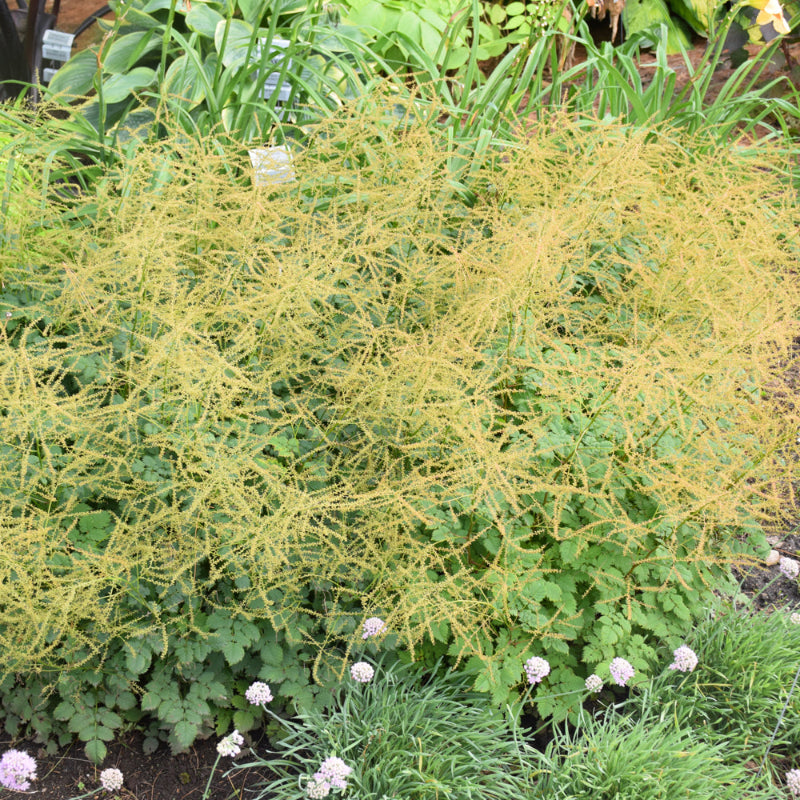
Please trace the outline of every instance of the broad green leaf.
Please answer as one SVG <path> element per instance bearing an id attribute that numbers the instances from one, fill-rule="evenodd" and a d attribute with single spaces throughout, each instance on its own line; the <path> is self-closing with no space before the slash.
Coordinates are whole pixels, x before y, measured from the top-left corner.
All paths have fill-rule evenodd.
<path id="1" fill-rule="evenodd" d="M 162 86 L 163 93 L 171 98 L 185 102 L 194 107 L 206 97 L 205 83 L 199 74 L 196 62 L 187 55 L 183 55 L 175 59 L 167 71 Z M 207 64 L 202 67 L 209 84 L 213 81 L 213 67 Z"/>
<path id="2" fill-rule="evenodd" d="M 103 83 L 103 97 L 105 102 L 109 104 L 121 101 L 129 97 L 133 92 L 145 89 L 155 82 L 156 74 L 155 70 L 147 67 L 138 67 L 125 74 L 114 75 Z"/>
<path id="3" fill-rule="evenodd" d="M 161 40 L 154 35 L 154 31 L 150 29 L 145 31 L 139 31 L 114 38 L 111 45 L 103 58 L 103 71 L 109 73 L 120 73 L 125 72 L 132 68 L 138 59 L 143 55 L 161 47 Z"/>
<path id="4" fill-rule="evenodd" d="M 217 27 L 220 22 L 224 22 L 224 17 L 206 4 L 194 3 L 191 9 L 186 16 L 186 23 L 189 29 L 211 39 L 214 38 Z"/>
<path id="5" fill-rule="evenodd" d="M 263 0 L 238 0 L 238 5 L 242 13 L 244 20 L 252 25 L 258 25 L 268 10 L 268 6 L 265 6 Z"/>
<path id="6" fill-rule="evenodd" d="M 254 28 L 242 20 L 231 20 L 226 39 L 225 32 L 228 24 L 226 20 L 222 20 L 217 25 L 214 37 L 216 51 L 221 55 L 225 67 L 239 66 L 243 64 L 251 41 L 254 37 Z"/>
<path id="7" fill-rule="evenodd" d="M 400 17 L 397 23 L 397 30 L 416 42 L 420 42 L 421 34 L 421 21 L 418 15 L 412 11 L 405 11 Z"/>
<path id="8" fill-rule="evenodd" d="M 89 50 L 83 50 L 75 55 L 58 70 L 48 86 L 47 91 L 50 95 L 65 93 L 71 96 L 85 96 L 93 88 L 93 81 L 98 69 L 96 54 Z"/>

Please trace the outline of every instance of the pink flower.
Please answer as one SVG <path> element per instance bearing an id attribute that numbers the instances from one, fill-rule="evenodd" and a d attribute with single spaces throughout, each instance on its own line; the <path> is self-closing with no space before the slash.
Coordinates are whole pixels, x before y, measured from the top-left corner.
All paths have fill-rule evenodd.
<path id="1" fill-rule="evenodd" d="M 310 781 L 306 785 L 306 793 L 308 797 L 314 799 L 327 797 L 330 794 L 331 786 L 329 782 L 321 778 L 317 772 Z"/>
<path id="2" fill-rule="evenodd" d="M 633 677 L 635 671 L 631 664 L 625 659 L 617 657 L 612 660 L 609 669 L 613 680 L 620 686 L 625 686 L 628 680 Z"/>
<path id="3" fill-rule="evenodd" d="M 597 693 L 601 691 L 603 687 L 603 683 L 601 678 L 597 674 L 592 674 L 586 678 L 585 685 L 587 690 L 593 693 Z"/>
<path id="4" fill-rule="evenodd" d="M 30 786 L 30 781 L 36 780 L 36 761 L 25 752 L 12 749 L 6 752 L 0 759 L 0 784 L 9 789 L 17 791 L 26 791 Z"/>
<path id="5" fill-rule="evenodd" d="M 377 617 L 372 617 L 363 622 L 363 633 L 362 637 L 364 640 L 377 635 L 384 631 L 386 626 L 384 621 Z"/>
<path id="6" fill-rule="evenodd" d="M 346 777 L 352 772 L 352 768 L 346 765 L 344 761 L 337 757 L 329 757 L 322 763 L 318 772 L 314 774 L 313 779 L 319 783 L 328 782 L 332 788 L 347 789 Z"/>
<path id="7" fill-rule="evenodd" d="M 669 669 L 684 672 L 692 672 L 698 663 L 698 658 L 694 651 L 684 644 L 673 651 L 674 661 L 669 667 Z"/>
<path id="8" fill-rule="evenodd" d="M 541 682 L 543 678 L 550 673 L 550 665 L 546 660 L 539 657 L 532 657 L 525 662 L 524 667 L 528 680 L 531 685 Z"/>
<path id="9" fill-rule="evenodd" d="M 260 705 L 272 702 L 273 698 L 269 685 L 263 682 L 255 681 L 244 694 L 249 703 L 253 705 Z"/>
<path id="10" fill-rule="evenodd" d="M 800 563 L 793 559 L 786 557 L 781 557 L 779 561 L 779 571 L 786 577 L 792 580 L 797 578 L 800 573 Z"/>

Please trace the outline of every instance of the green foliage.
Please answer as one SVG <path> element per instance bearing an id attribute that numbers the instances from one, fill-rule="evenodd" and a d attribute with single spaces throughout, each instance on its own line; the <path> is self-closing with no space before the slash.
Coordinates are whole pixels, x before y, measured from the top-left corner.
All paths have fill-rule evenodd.
<path id="1" fill-rule="evenodd" d="M 727 760 L 750 760 L 761 763 L 774 732 L 771 752 L 776 756 L 793 756 L 800 733 L 800 699 L 796 690 L 789 696 L 798 667 L 797 653 L 800 646 L 800 626 L 792 624 L 785 613 L 756 614 L 718 601 L 695 628 L 687 640 L 698 655 L 699 663 L 692 673 L 665 672 L 657 677 L 647 692 L 632 702 L 634 714 L 648 713 L 729 744 Z M 779 715 L 787 702 L 786 714 L 776 732 Z"/>
<path id="2" fill-rule="evenodd" d="M 386 647 L 461 668 L 497 707 L 518 695 L 526 656 L 544 654 L 554 669 L 534 696 L 540 714 L 576 714 L 573 691 L 614 654 L 631 660 L 642 679 L 657 648 L 680 637 L 730 560 L 764 545 L 757 522 L 773 513 L 788 466 L 777 453 L 796 440 L 797 412 L 777 410 L 762 393 L 793 338 L 800 301 L 796 280 L 796 209 L 775 168 L 779 150 L 697 152 L 650 132 L 608 126 L 591 133 L 556 119 L 526 142 L 454 171 L 452 130 L 429 124 L 442 110 L 380 95 L 354 100 L 337 118 L 314 129 L 306 149 L 295 151 L 296 182 L 260 190 L 249 185 L 245 153 L 181 136 L 131 148 L 108 168 L 95 167 L 91 193 L 54 184 L 15 187 L 37 212 L 5 221 L 12 246 L 0 250 L 1 293 L 0 422 L 0 672 L 11 676 L 1 697 L 5 726 L 47 738 L 77 733 L 97 759 L 110 731 L 145 722 L 152 743 L 164 737 L 176 751 L 200 734 L 252 727 L 257 714 L 235 698 L 258 676 L 300 710 L 327 706 L 366 618 L 378 613 L 389 625 Z M 35 175 L 69 169 L 50 127 L 33 125 L 20 139 L 20 165 Z M 37 726 L 57 706 L 59 718 Z"/>
<path id="3" fill-rule="evenodd" d="M 658 36 L 662 26 L 666 26 L 667 36 L 660 35 L 660 40 L 665 43 L 668 54 L 678 53 L 691 47 L 691 39 L 680 17 L 673 17 L 670 13 L 670 8 L 665 0 L 626 0 L 625 6 L 622 16 L 626 40 L 632 35 L 643 33 L 654 33 Z M 652 46 L 656 45 L 655 41 L 645 39 Z"/>
<path id="4" fill-rule="evenodd" d="M 736 800 L 745 796 L 754 800 L 776 800 L 784 795 L 752 774 L 742 761 L 730 763 L 731 750 L 725 741 L 707 742 L 699 729 L 677 728 L 668 720 L 637 719 L 613 713 L 606 713 L 598 718 L 583 718 L 580 729 L 574 734 L 560 731 L 542 758 L 543 779 L 539 787 L 545 796 L 554 800 L 569 800 L 590 797 L 600 800 L 658 800 L 665 797 L 690 797 L 697 800 Z"/>
<path id="5" fill-rule="evenodd" d="M 345 0 L 344 20 L 360 29 L 370 42 L 370 47 L 393 69 L 414 68 L 416 62 L 414 49 L 408 46 L 407 41 L 418 43 L 425 52 L 436 60 L 437 66 L 442 67 L 446 61 L 448 68 L 459 69 L 468 61 L 470 55 L 469 38 L 464 28 L 453 29 L 453 23 L 461 16 L 468 15 L 469 0 L 386 0 Z"/>
<path id="6" fill-rule="evenodd" d="M 255 790 L 257 800 L 276 796 L 301 799 L 306 796 L 303 787 L 325 759 L 335 754 L 354 770 L 347 778 L 348 788 L 358 796 L 372 798 L 409 797 L 510 800 L 529 795 L 535 784 L 524 760 L 534 751 L 518 740 L 501 713 L 486 707 L 484 696 L 470 691 L 465 677 L 439 669 L 432 674 L 421 673 L 417 666 L 394 664 L 388 669 L 378 663 L 373 681 L 363 685 L 349 679 L 338 691 L 335 704 L 326 712 L 302 713 L 298 722 L 284 723 L 289 729 L 276 743 L 276 756 L 242 765 L 234 769 L 263 765 L 278 776 Z"/>
<path id="7" fill-rule="evenodd" d="M 291 107 L 295 124 L 301 126 L 309 121 L 302 109 L 312 105 L 315 114 L 328 112 L 361 82 L 351 63 L 340 56 L 346 48 L 337 37 L 359 37 L 356 29 L 330 29 L 320 3 L 294 0 L 276 5 L 239 0 L 230 4 L 221 0 L 192 4 L 178 0 L 131 0 L 110 4 L 117 15 L 99 46 L 77 52 L 57 73 L 47 89 L 48 97 L 61 101 L 93 95 L 80 107 L 88 137 L 102 140 L 118 125 L 117 135 L 126 138 L 142 127 L 158 133 L 162 114 L 167 113 L 180 121 L 186 132 L 223 132 L 242 141 L 262 139 L 273 126 L 290 115 L 283 107 Z M 289 96 L 281 97 L 277 89 L 262 100 L 267 84 L 290 86 Z"/>

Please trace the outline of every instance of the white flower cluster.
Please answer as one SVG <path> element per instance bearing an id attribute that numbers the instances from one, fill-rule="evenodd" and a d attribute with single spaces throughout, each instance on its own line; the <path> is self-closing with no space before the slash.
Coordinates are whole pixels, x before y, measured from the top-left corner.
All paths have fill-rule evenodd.
<path id="1" fill-rule="evenodd" d="M 123 784 L 123 774 L 119 769 L 113 768 L 104 769 L 100 774 L 100 782 L 103 788 L 110 792 L 115 792 L 122 788 Z"/>
<path id="2" fill-rule="evenodd" d="M 265 682 L 256 681 L 245 691 L 245 696 L 249 703 L 253 705 L 260 705 L 268 703 L 274 699 L 269 686 Z"/>
<path id="3" fill-rule="evenodd" d="M 800 796 L 800 769 L 795 769 L 787 772 L 786 775 L 786 783 L 790 793 L 794 796 Z"/>
<path id="4" fill-rule="evenodd" d="M 615 683 L 621 686 L 625 686 L 628 680 L 633 677 L 635 671 L 631 664 L 625 659 L 617 657 L 612 660 L 609 668 L 611 676 Z"/>
<path id="5" fill-rule="evenodd" d="M 588 692 L 597 693 L 601 691 L 603 687 L 603 682 L 601 678 L 596 674 L 592 674 L 588 676 L 585 682 L 585 686 Z"/>
<path id="6" fill-rule="evenodd" d="M 533 685 L 542 681 L 542 679 L 550 673 L 550 665 L 546 660 L 539 657 L 532 657 L 525 662 L 524 669 L 527 675 L 529 683 Z"/>
<path id="7" fill-rule="evenodd" d="M 377 635 L 384 631 L 386 627 L 385 622 L 381 619 L 377 617 L 372 617 L 363 622 L 363 633 L 362 637 L 364 640 Z"/>
<path id="8" fill-rule="evenodd" d="M 244 742 L 242 735 L 235 729 L 231 734 L 221 740 L 217 746 L 217 751 L 221 756 L 236 757 L 241 751 L 241 746 Z"/>
<path id="9" fill-rule="evenodd" d="M 31 781 L 36 779 L 36 761 L 26 752 L 12 749 L 5 752 L 0 760 L 0 785 L 15 791 L 25 791 L 29 789 Z"/>
<path id="10" fill-rule="evenodd" d="M 796 579 L 800 573 L 800 563 L 793 559 L 786 557 L 781 557 L 779 561 L 779 570 L 783 575 L 791 580 Z"/>
<path id="11" fill-rule="evenodd" d="M 367 683 L 372 680 L 374 673 L 374 668 L 366 662 L 357 662 L 351 666 L 350 672 L 352 679 L 360 683 Z"/>
<path id="12" fill-rule="evenodd" d="M 698 658 L 694 651 L 685 644 L 673 651 L 674 661 L 668 668 L 672 670 L 677 670 L 681 672 L 692 672 L 698 663 Z"/>
<path id="13" fill-rule="evenodd" d="M 800 624 L 800 612 L 795 612 L 790 615 L 790 622 L 795 625 Z"/>
<path id="14" fill-rule="evenodd" d="M 343 760 L 337 757 L 329 757 L 321 764 L 319 769 L 306 785 L 306 793 L 309 798 L 322 798 L 327 797 L 332 788 L 341 789 L 347 789 L 346 779 L 352 771 L 351 767 L 347 766 Z"/>
<path id="15" fill-rule="evenodd" d="M 329 783 L 321 780 L 312 779 L 306 784 L 306 791 L 307 797 L 312 799 L 319 798 L 326 798 L 330 793 L 331 787 Z"/>

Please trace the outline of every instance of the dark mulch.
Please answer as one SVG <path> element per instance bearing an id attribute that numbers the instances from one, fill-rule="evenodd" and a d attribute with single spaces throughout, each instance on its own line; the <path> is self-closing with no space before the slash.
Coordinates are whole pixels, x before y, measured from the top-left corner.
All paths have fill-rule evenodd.
<path id="1" fill-rule="evenodd" d="M 7 736 L 0 737 L 0 753 L 11 747 L 25 751 L 37 759 L 37 781 L 32 785 L 33 797 L 45 800 L 69 800 L 100 788 L 99 778 L 100 770 L 115 767 L 124 775 L 124 788 L 113 795 L 102 790 L 97 796 L 122 800 L 201 800 L 216 759 L 216 738 L 199 741 L 185 754 L 173 755 L 164 743 L 154 754 L 144 756 L 142 749 L 143 735 L 131 733 L 109 745 L 107 757 L 100 767 L 96 767 L 86 758 L 80 743 L 73 744 L 51 757 L 45 755 L 37 745 L 24 741 L 10 742 Z M 226 778 L 224 774 L 234 763 L 228 758 L 220 759 L 209 789 L 208 800 L 256 800 L 259 795 L 253 791 L 270 779 L 270 772 L 265 769 L 249 769 L 237 771 Z M 263 756 L 269 746 L 265 736 L 257 734 L 253 740 L 254 749 Z M 0 789 L 0 800 L 18 800 L 25 794 Z M 253 759 L 245 747 L 237 760 L 247 763 Z M 271 800 L 273 794 L 265 794 L 262 800 Z"/>
<path id="2" fill-rule="evenodd" d="M 741 583 L 742 593 L 751 599 L 754 610 L 769 612 L 783 608 L 800 609 L 800 583 L 796 580 L 790 580 L 781 574 L 777 565 L 768 567 L 765 565 L 744 570 L 734 568 L 733 573 Z M 800 561 L 800 534 L 793 533 L 784 537 L 770 537 L 773 548 L 782 555 Z"/>

